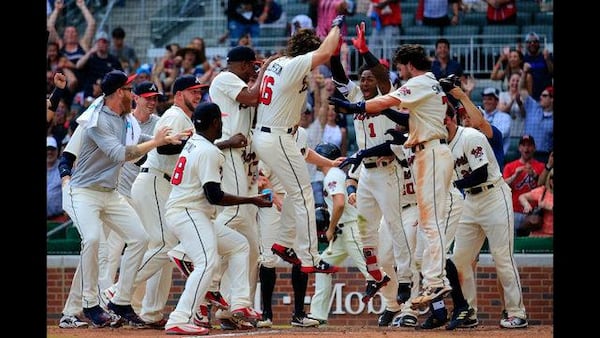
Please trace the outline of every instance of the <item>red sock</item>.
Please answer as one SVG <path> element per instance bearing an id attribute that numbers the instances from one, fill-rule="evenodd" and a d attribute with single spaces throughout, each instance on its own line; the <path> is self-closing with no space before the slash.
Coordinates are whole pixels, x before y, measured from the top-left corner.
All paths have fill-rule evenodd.
<path id="1" fill-rule="evenodd" d="M 377 257 L 375 253 L 375 249 L 373 248 L 364 248 L 363 250 L 363 254 L 365 258 L 368 273 L 377 281 L 381 281 L 383 277 L 381 272 L 377 263 Z"/>

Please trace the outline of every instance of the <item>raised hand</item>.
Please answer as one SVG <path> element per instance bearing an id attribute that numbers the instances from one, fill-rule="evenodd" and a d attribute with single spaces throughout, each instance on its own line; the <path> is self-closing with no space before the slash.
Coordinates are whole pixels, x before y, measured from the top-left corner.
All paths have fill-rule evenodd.
<path id="1" fill-rule="evenodd" d="M 338 15 L 332 20 L 332 24 L 331 26 L 332 28 L 336 26 L 340 28 L 341 29 L 345 22 L 345 15 Z"/>
<path id="2" fill-rule="evenodd" d="M 351 103 L 350 101 L 341 99 L 334 97 L 329 97 L 328 99 L 330 104 L 334 105 L 337 109 L 335 110 L 345 114 L 358 114 L 366 112 L 365 109 L 365 101 L 361 101 L 356 103 Z"/>
<path id="3" fill-rule="evenodd" d="M 352 38 L 352 42 L 355 48 L 362 54 L 369 52 L 369 49 L 366 43 L 365 32 L 365 23 L 363 20 L 360 24 L 356 25 L 357 38 Z"/>

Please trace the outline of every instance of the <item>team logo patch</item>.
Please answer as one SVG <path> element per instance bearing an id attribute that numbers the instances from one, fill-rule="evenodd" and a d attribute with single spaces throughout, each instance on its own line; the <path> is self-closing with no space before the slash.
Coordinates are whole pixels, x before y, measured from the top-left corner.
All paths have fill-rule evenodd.
<path id="1" fill-rule="evenodd" d="M 404 86 L 400 88 L 399 87 L 398 91 L 400 94 L 404 96 L 409 95 L 411 94 L 411 90 L 407 87 Z"/>
<path id="2" fill-rule="evenodd" d="M 332 181 L 328 183 L 328 189 L 331 190 L 335 190 L 336 186 L 337 186 L 337 182 L 336 181 Z"/>
<path id="3" fill-rule="evenodd" d="M 483 156 L 483 150 L 481 146 L 479 146 L 471 150 L 471 155 L 478 159 L 479 158 L 482 156 Z"/>

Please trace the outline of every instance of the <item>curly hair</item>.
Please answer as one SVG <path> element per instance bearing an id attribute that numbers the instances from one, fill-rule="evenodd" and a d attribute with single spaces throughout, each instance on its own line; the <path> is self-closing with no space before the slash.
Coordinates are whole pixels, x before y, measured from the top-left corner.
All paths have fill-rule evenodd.
<path id="1" fill-rule="evenodd" d="M 295 34 L 288 39 L 287 48 L 285 54 L 291 57 L 302 55 L 315 50 L 318 49 L 321 44 L 321 41 L 313 29 L 304 28 L 297 30 Z"/>
<path id="2" fill-rule="evenodd" d="M 432 61 L 428 57 L 426 53 L 424 48 L 420 45 L 416 44 L 404 44 L 397 48 L 392 61 L 396 64 L 401 63 L 399 64 L 405 65 L 410 62 L 416 69 L 423 71 L 427 71 L 431 70 Z"/>

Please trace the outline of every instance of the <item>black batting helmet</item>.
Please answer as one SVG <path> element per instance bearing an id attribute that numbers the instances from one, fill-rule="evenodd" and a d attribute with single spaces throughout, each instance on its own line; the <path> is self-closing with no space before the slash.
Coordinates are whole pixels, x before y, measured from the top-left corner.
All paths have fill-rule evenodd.
<path id="1" fill-rule="evenodd" d="M 322 143 L 318 144 L 315 148 L 315 151 L 322 156 L 331 160 L 334 160 L 341 156 L 341 151 L 339 147 L 337 145 L 330 143 L 324 142 L 326 143 Z"/>

